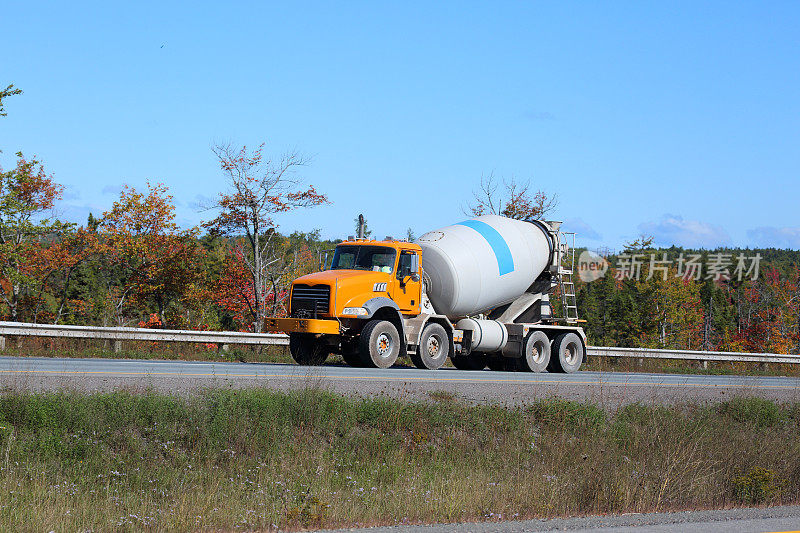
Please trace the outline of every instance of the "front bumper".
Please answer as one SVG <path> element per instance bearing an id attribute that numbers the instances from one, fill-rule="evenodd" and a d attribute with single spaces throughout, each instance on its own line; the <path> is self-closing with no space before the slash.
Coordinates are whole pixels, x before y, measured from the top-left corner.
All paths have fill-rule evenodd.
<path id="1" fill-rule="evenodd" d="M 266 318 L 264 325 L 266 331 L 277 330 L 287 333 L 296 333 L 327 334 L 335 335 L 340 334 L 340 324 L 338 320 L 316 319 L 292 318 Z"/>

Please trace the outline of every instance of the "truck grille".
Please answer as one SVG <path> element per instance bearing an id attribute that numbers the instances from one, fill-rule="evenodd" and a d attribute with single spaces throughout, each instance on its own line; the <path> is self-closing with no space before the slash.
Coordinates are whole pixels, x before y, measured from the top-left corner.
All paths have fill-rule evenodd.
<path id="1" fill-rule="evenodd" d="M 303 284 L 298 284 L 293 286 L 292 290 L 291 307 L 291 316 L 301 318 L 312 318 L 318 315 L 323 315 L 328 314 L 329 310 L 330 292 L 330 286 L 326 285 L 321 285 L 311 286 Z"/>

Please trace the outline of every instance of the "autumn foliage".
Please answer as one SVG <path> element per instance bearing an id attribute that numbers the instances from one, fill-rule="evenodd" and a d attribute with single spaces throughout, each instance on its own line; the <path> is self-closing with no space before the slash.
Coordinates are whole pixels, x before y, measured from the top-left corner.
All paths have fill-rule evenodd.
<path id="1" fill-rule="evenodd" d="M 764 254 L 774 258 L 773 265 L 765 269 L 757 279 L 719 278 L 704 276 L 699 279 L 683 276 L 673 267 L 664 275 L 649 276 L 649 267 L 644 265 L 639 278 L 622 276 L 615 267 L 604 277 L 590 283 L 578 282 L 577 289 L 579 310 L 591 342 L 598 345 L 769 353 L 798 353 L 800 349 L 800 254 L 792 251 L 762 250 Z M 681 250 L 671 249 L 669 253 L 678 254 Z M 711 252 L 698 251 L 706 256 Z"/>
<path id="2" fill-rule="evenodd" d="M 97 218 L 91 216 L 84 227 L 60 222 L 52 212 L 64 189 L 44 169 L 39 161 L 18 155 L 16 167 L 0 172 L 0 318 L 8 320 L 171 328 L 258 330 L 265 316 L 285 314 L 290 280 L 315 269 L 319 240 L 316 234 L 279 235 L 272 216 L 290 210 L 327 202 L 312 186 L 300 187 L 291 175 L 291 167 L 305 163 L 295 156 L 283 161 L 281 172 L 271 163 L 262 161 L 261 149 L 249 154 L 244 147 L 221 159 L 221 169 L 231 178 L 231 190 L 219 196 L 215 218 L 206 225 L 210 233 L 201 237 L 199 228 L 182 229 L 177 223 L 173 199 L 164 183 L 147 184 L 143 191 L 125 185 L 110 209 Z"/>
<path id="3" fill-rule="evenodd" d="M 325 195 L 319 194 L 313 186 L 304 186 L 296 176 L 297 170 L 307 164 L 307 160 L 296 152 L 288 152 L 273 160 L 264 157 L 264 144 L 251 152 L 246 147 L 236 148 L 229 145 L 218 145 L 214 149 L 229 190 L 220 194 L 215 204 L 210 206 L 218 215 L 205 225 L 214 236 L 239 237 L 233 249 L 234 256 L 226 262 L 227 277 L 221 284 L 223 304 L 242 321 L 247 314 L 255 331 L 260 333 L 265 317 L 279 315 L 285 311 L 286 288 L 299 263 L 307 259 L 303 256 L 308 250 L 292 249 L 291 244 L 277 233 L 275 215 L 301 208 L 307 208 L 329 203 Z"/>

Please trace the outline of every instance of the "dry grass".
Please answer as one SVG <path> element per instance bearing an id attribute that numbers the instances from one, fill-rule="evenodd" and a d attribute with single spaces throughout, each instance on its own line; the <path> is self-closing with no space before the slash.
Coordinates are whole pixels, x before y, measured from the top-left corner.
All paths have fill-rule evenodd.
<path id="1" fill-rule="evenodd" d="M 293 362 L 286 346 L 260 346 L 232 345 L 227 350 L 223 350 L 212 344 L 172 342 L 153 342 L 123 341 L 121 352 L 115 352 L 110 342 L 101 340 L 45 338 L 25 337 L 7 340 L 7 349 L 0 354 L 12 356 L 90 358 L 131 359 L 156 359 L 202 361 L 245 362 L 275 362 L 286 363 Z"/>
<path id="2" fill-rule="evenodd" d="M 0 530 L 242 530 L 521 518 L 796 502 L 800 494 L 800 406 L 781 406 L 764 400 L 744 398 L 713 406 L 651 407 L 633 404 L 610 415 L 594 406 L 553 399 L 518 408 L 469 406 L 441 397 L 439 402 L 411 403 L 389 400 L 355 400 L 315 390 L 287 393 L 252 390 L 211 392 L 188 399 L 152 394 L 7 394 L 0 401 Z"/>

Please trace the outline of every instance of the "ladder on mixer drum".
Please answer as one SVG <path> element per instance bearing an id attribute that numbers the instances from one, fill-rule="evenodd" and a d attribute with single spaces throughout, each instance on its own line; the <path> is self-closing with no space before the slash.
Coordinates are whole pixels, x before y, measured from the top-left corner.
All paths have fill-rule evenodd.
<path id="1" fill-rule="evenodd" d="M 561 259 L 566 253 L 571 252 L 571 264 L 569 270 L 560 265 L 559 269 L 560 289 L 564 319 L 569 323 L 574 323 L 578 321 L 578 314 L 575 287 L 573 279 L 573 275 L 575 262 L 575 249 L 574 244 L 575 238 L 575 234 L 571 232 L 572 240 L 572 246 L 568 247 L 566 242 L 563 239 L 561 243 Z"/>
<path id="2" fill-rule="evenodd" d="M 576 297 L 574 283 L 572 279 L 572 270 L 568 270 L 564 269 L 561 274 L 561 286 L 562 304 L 564 312 L 564 317 L 567 322 L 578 322 L 578 317 Z"/>

